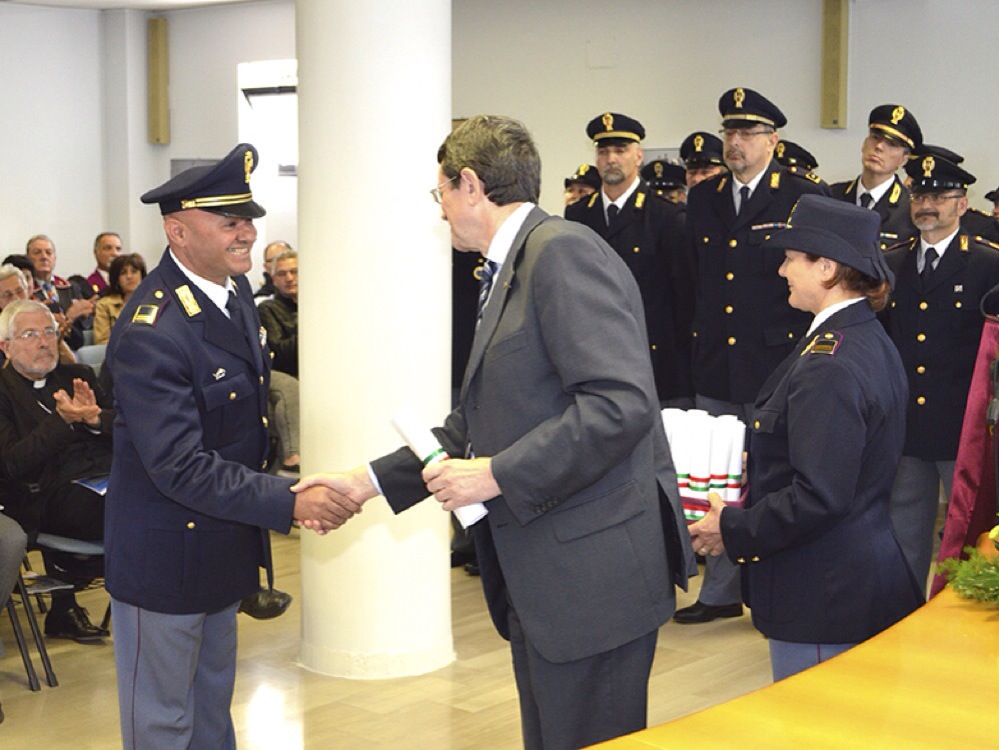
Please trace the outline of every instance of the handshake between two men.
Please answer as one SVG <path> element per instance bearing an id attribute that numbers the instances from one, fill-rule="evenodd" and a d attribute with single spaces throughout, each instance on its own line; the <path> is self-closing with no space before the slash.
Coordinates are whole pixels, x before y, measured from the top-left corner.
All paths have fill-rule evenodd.
<path id="1" fill-rule="evenodd" d="M 296 494 L 294 516 L 301 526 L 322 535 L 341 526 L 356 514 L 360 513 L 365 502 L 381 493 L 368 466 L 362 465 L 348 472 L 309 475 L 291 488 Z M 438 462 L 423 469 L 422 478 L 428 490 L 446 511 L 490 500 L 502 494 L 491 470 L 491 459 L 479 457 L 472 459 L 455 459 Z"/>

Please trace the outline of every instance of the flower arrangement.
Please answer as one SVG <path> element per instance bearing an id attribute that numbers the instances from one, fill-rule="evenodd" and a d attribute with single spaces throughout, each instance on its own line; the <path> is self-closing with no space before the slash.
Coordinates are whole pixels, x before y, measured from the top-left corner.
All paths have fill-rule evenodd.
<path id="1" fill-rule="evenodd" d="M 967 560 L 952 558 L 946 560 L 939 565 L 938 571 L 945 576 L 955 593 L 962 597 L 986 603 L 999 604 L 999 526 L 995 526 L 988 534 L 982 534 L 976 547 L 966 547 L 965 552 L 969 555 Z"/>

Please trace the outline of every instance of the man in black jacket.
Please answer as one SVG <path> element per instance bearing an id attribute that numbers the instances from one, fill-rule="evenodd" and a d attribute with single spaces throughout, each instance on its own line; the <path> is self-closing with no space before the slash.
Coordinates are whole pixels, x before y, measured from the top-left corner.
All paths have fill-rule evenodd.
<path id="1" fill-rule="evenodd" d="M 3 478 L 22 500 L 14 515 L 32 538 L 40 531 L 87 541 L 103 539 L 104 499 L 96 488 L 109 475 L 111 460 L 111 435 L 114 413 L 89 366 L 58 364 L 58 325 L 49 310 L 39 301 L 19 300 L 7 305 L 0 317 L 0 344 L 10 363 L 0 371 L 0 450 Z M 105 638 L 109 632 L 93 625 L 71 591 L 53 592 L 52 607 L 45 621 L 45 635 L 87 642 Z M 83 587 L 102 572 L 97 562 L 81 563 L 76 557 L 42 550 L 48 575 Z"/>
<path id="2" fill-rule="evenodd" d="M 261 302 L 257 307 L 272 356 L 272 367 L 269 393 L 271 417 L 280 441 L 283 456 L 282 471 L 295 473 L 299 471 L 300 458 L 298 442 L 299 434 L 299 387 L 298 378 L 297 317 L 298 265 L 296 251 L 288 249 L 276 256 L 269 266 L 274 292 L 273 298 Z"/>

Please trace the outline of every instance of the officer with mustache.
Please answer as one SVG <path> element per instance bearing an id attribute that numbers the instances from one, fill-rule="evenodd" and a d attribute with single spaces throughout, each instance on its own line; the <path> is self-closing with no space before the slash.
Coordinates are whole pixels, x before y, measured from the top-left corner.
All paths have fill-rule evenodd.
<path id="1" fill-rule="evenodd" d="M 891 512 L 893 525 L 916 579 L 924 586 L 929 572 L 941 482 L 945 497 L 949 499 L 963 416 L 984 320 L 978 308 L 985 292 L 999 284 L 999 246 L 963 231 L 959 223 L 968 206 L 967 188 L 977 178 L 949 160 L 929 155 L 909 161 L 905 170 L 911 178 L 911 218 L 920 236 L 886 254 L 886 261 L 896 277 L 895 291 L 882 319 L 901 356 L 909 384 L 905 446 L 892 491 Z"/>

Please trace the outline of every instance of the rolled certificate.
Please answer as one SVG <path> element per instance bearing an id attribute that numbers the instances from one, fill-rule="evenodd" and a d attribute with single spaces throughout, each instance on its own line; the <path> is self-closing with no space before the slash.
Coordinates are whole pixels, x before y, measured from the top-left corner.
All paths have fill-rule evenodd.
<path id="1" fill-rule="evenodd" d="M 425 467 L 450 458 L 430 429 L 425 427 L 411 411 L 404 409 L 396 413 L 391 419 L 393 426 Z M 470 505 L 457 507 L 453 511 L 463 528 L 468 528 L 485 516 L 488 512 L 483 502 Z"/>

